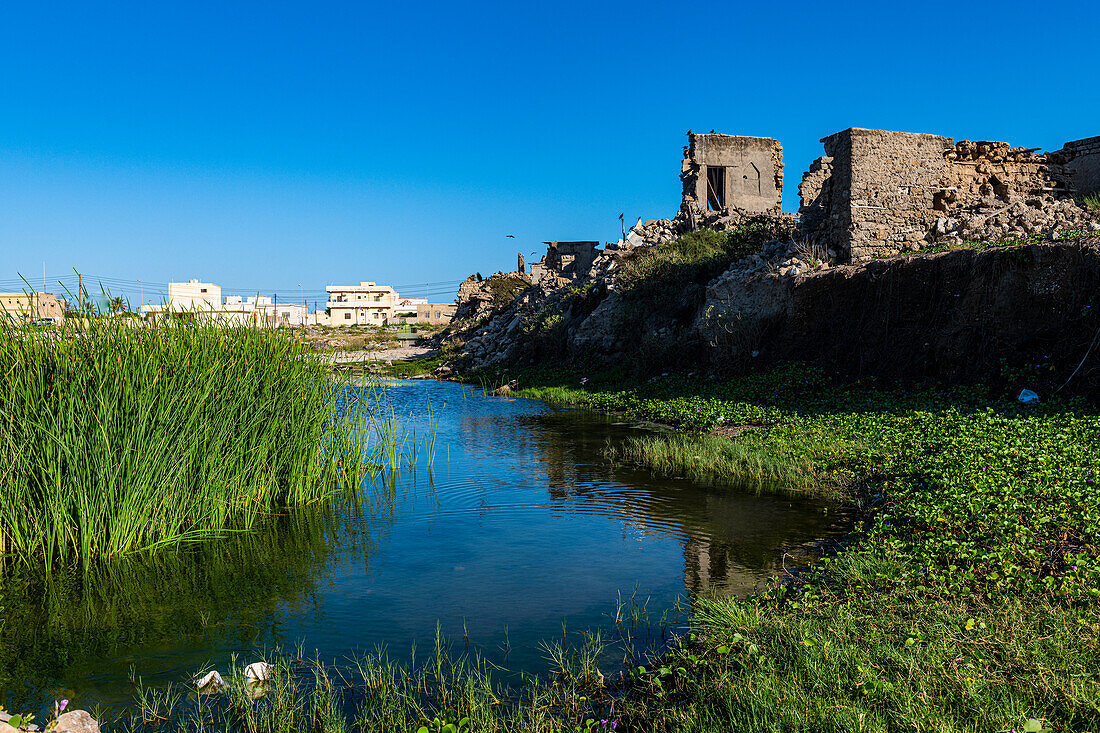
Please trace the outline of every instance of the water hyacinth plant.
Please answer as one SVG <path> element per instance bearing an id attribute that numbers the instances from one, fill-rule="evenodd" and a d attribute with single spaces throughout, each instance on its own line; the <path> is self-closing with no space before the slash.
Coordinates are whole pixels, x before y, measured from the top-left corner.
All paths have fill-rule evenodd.
<path id="1" fill-rule="evenodd" d="M 325 365 L 289 339 L 266 329 L 221 327 L 185 319 L 149 324 L 121 317 L 68 318 L 63 326 L 29 326 L 0 320 L 0 514 L 0 551 L 25 564 L 50 568 L 64 562 L 125 555 L 227 532 L 247 530 L 273 511 L 324 501 L 339 487 L 358 488 L 368 449 L 366 426 L 369 388 L 333 381 Z"/>

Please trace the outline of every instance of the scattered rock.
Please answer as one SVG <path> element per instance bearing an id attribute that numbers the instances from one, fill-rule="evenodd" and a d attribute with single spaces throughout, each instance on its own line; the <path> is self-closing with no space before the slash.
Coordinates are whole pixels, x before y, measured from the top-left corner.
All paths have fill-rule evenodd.
<path id="1" fill-rule="evenodd" d="M 217 692 L 225 687 L 225 682 L 221 675 L 215 670 L 208 673 L 202 677 L 196 680 L 196 686 L 199 692 L 206 694 Z"/>
<path id="2" fill-rule="evenodd" d="M 249 680 L 258 681 L 265 681 L 271 678 L 273 673 L 273 669 L 269 663 L 262 662 L 255 662 L 247 666 L 245 670 L 245 675 Z"/>
<path id="3" fill-rule="evenodd" d="M 60 715 L 50 727 L 50 733 L 100 733 L 100 729 L 96 720 L 87 712 L 83 710 L 75 710 Z"/>

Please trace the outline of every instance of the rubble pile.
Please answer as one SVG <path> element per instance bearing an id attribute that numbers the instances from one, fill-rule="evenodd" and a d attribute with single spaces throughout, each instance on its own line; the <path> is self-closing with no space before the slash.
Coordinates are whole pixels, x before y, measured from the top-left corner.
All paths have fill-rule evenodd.
<path id="1" fill-rule="evenodd" d="M 518 272 L 506 273 L 499 271 L 485 279 L 479 274 L 473 274 L 460 284 L 457 297 L 457 305 L 453 321 L 458 322 L 478 321 L 511 301 L 520 293 L 531 285 L 531 279 L 527 274 Z M 552 287 L 554 283 L 546 283 Z"/>
<path id="2" fill-rule="evenodd" d="M 953 211 L 950 216 L 942 215 L 936 219 L 929 237 L 929 243 L 960 246 L 967 242 L 995 241 L 1018 238 L 1022 239 L 1040 233 L 1053 241 L 1073 232 L 1100 232 L 1100 213 L 1084 208 L 1073 199 L 1052 197 L 1049 193 L 1029 198 L 1011 197 L 1008 203 L 993 196 L 985 197 L 978 203 Z"/>
<path id="3" fill-rule="evenodd" d="M 1100 231 L 1100 213 L 1083 207 L 1074 197 L 1074 192 L 1058 156 L 1036 153 L 1036 148 L 1013 148 L 1007 142 L 962 140 L 944 152 L 945 165 L 941 189 L 934 194 L 934 210 L 938 214 L 926 238 L 927 243 L 960 245 L 966 241 L 992 241 L 1027 237 L 1039 234 L 1054 239 L 1071 231 L 1084 232 Z"/>

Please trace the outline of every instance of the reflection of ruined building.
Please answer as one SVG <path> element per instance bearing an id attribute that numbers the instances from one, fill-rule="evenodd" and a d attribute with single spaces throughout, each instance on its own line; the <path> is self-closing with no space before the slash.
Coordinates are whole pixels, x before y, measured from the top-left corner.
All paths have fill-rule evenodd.
<path id="1" fill-rule="evenodd" d="M 548 275 L 554 275 L 567 279 L 573 279 L 586 275 L 599 252 L 595 249 L 599 243 L 595 241 L 570 241 L 564 242 L 552 241 L 543 243 L 548 247 L 546 255 L 538 262 L 532 263 L 530 274 L 533 282 L 537 283 Z"/>
<path id="2" fill-rule="evenodd" d="M 1100 187 L 1100 138 L 1079 141 L 1049 155 L 1035 154 L 1035 149 L 1011 148 L 1008 143 L 989 141 L 961 141 L 937 135 L 851 128 L 823 138 L 826 155 L 815 162 L 800 184 L 802 230 L 830 247 L 842 261 L 861 261 L 918 249 L 934 237 L 949 235 L 979 239 L 1011 234 L 1029 234 L 1063 217 L 1042 214 L 1058 201 Z"/>
<path id="3" fill-rule="evenodd" d="M 737 136 L 722 134 L 695 134 L 688 132 L 689 144 L 685 147 L 681 178 L 683 185 L 683 197 L 682 210 L 689 215 L 699 215 L 706 211 L 738 210 L 755 213 L 779 213 L 782 193 L 783 169 L 782 147 L 778 141 L 768 138 Z"/>

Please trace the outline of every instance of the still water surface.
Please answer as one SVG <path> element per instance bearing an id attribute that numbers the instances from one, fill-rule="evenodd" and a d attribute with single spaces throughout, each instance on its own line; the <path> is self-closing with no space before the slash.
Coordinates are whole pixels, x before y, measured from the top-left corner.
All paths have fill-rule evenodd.
<path id="1" fill-rule="evenodd" d="M 394 657 L 407 658 L 413 643 L 426 655 L 439 628 L 450 640 L 463 640 L 491 660 L 515 670 L 538 673 L 548 668 L 538 642 L 587 629 L 606 628 L 618 598 L 636 598 L 654 619 L 702 594 L 744 594 L 779 571 L 783 553 L 839 530 L 816 503 L 742 493 L 610 466 L 599 455 L 604 446 L 635 431 L 601 416 L 531 401 L 483 396 L 479 391 L 451 383 L 415 382 L 387 386 L 388 400 L 411 446 L 419 446 L 417 461 L 390 480 L 365 487 L 363 505 L 281 519 L 262 531 L 100 570 L 89 576 L 0 579 L 0 700 L 10 708 L 69 697 L 78 708 L 131 702 L 136 674 L 146 685 L 185 681 L 206 664 L 225 670 L 233 654 L 246 664 L 275 646 L 338 662 L 384 645 Z M 427 470 L 427 434 L 436 429 L 432 470 Z"/>

